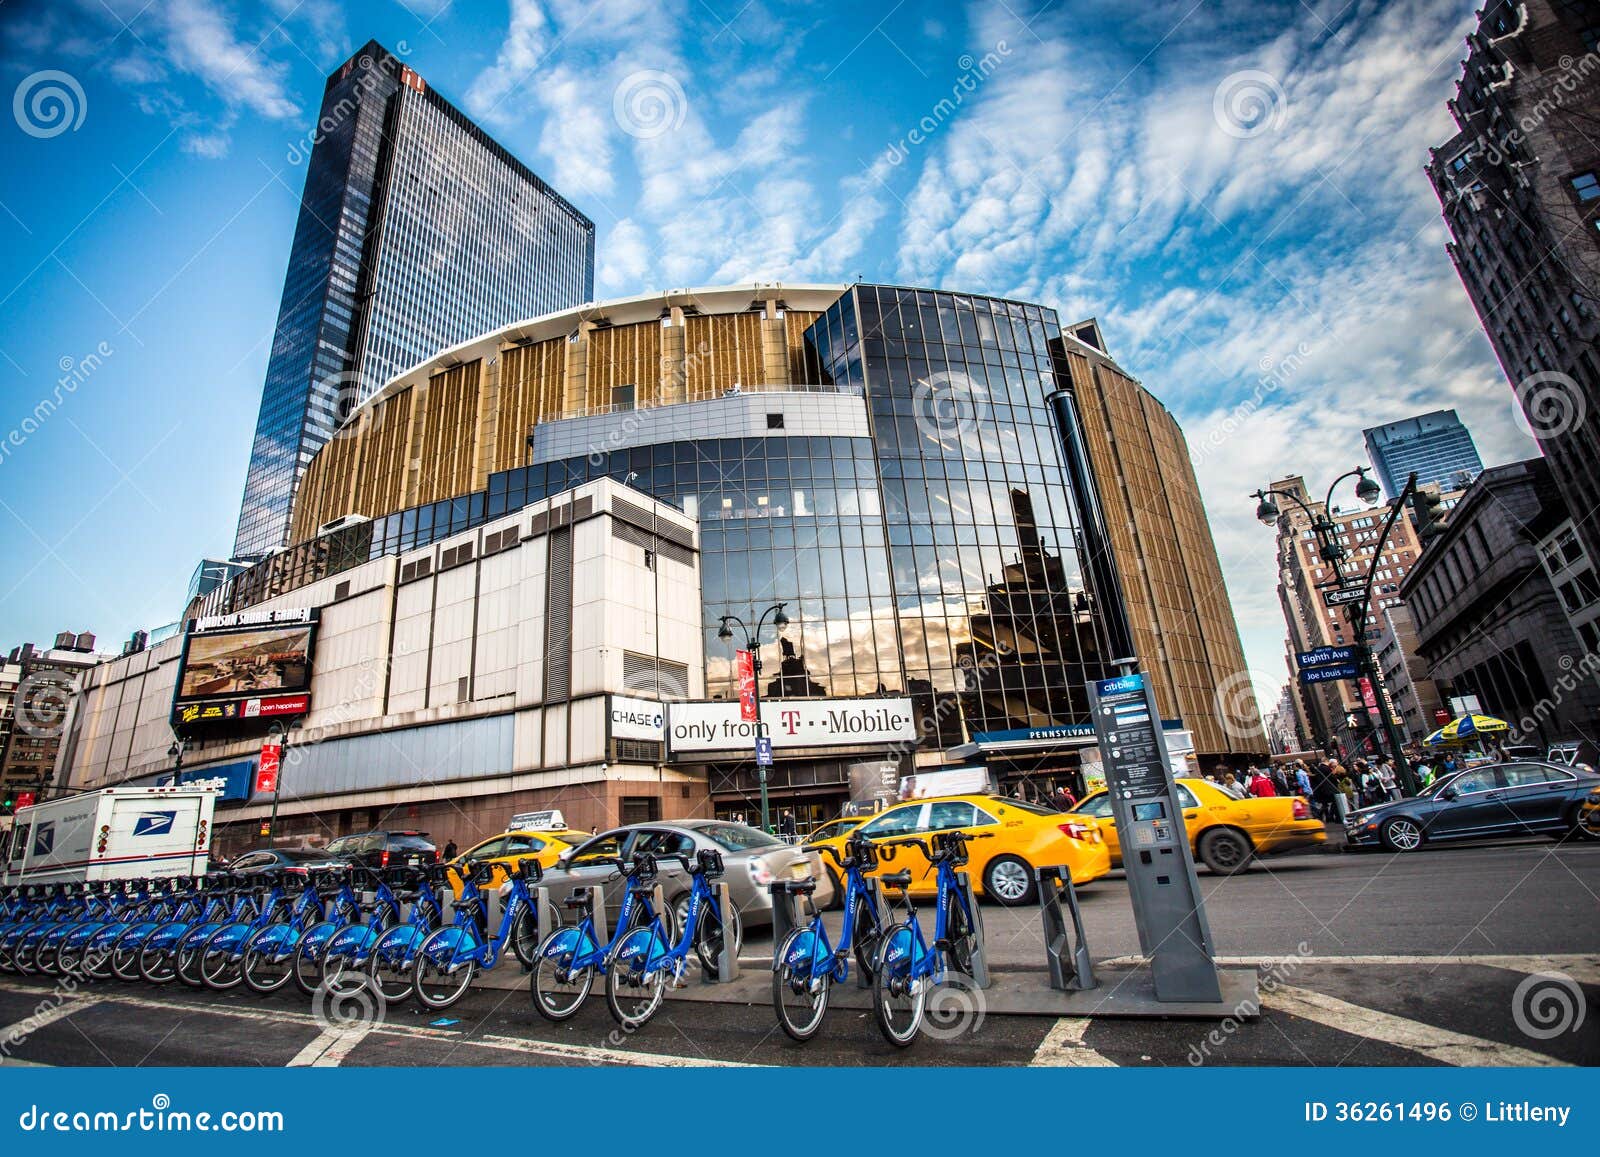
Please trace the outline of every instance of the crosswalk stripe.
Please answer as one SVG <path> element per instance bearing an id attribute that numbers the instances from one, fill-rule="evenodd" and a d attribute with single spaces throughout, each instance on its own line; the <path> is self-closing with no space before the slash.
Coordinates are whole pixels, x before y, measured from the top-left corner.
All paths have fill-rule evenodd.
<path id="1" fill-rule="evenodd" d="M 1261 997 L 1262 1006 L 1350 1034 L 1420 1053 L 1439 1064 L 1465 1067 L 1492 1066 L 1568 1067 L 1566 1062 L 1527 1049 L 1461 1033 L 1346 1002 L 1334 997 L 1295 986 L 1282 985 Z"/>
<path id="2" fill-rule="evenodd" d="M 1030 1064 L 1036 1066 L 1081 1067 L 1116 1067 L 1114 1062 L 1083 1043 L 1083 1037 L 1092 1020 L 1086 1017 L 1063 1017 L 1055 1023 L 1036 1050 Z"/>
<path id="3" fill-rule="evenodd" d="M 343 1061 L 372 1031 L 370 1027 L 326 1029 L 310 1042 L 285 1067 L 338 1067 Z"/>
<path id="4" fill-rule="evenodd" d="M 4 1054 L 34 1032 L 85 1009 L 101 1003 L 98 998 L 91 998 L 84 995 L 72 995 L 61 999 L 59 1003 L 49 1008 L 43 1008 L 45 1001 L 32 1014 L 8 1026 L 0 1027 L 0 1054 Z M 19 988 L 14 991 L 25 991 Z"/>

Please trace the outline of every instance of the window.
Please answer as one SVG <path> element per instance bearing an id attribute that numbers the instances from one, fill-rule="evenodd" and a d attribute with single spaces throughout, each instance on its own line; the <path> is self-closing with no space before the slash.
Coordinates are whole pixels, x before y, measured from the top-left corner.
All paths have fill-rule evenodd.
<path id="1" fill-rule="evenodd" d="M 910 833 L 918 830 L 918 821 L 922 813 L 924 804 L 913 804 L 886 812 L 862 828 L 862 833 L 874 839 Z"/>
<path id="2" fill-rule="evenodd" d="M 1579 200 L 1585 202 L 1600 198 L 1600 179 L 1594 171 L 1587 171 L 1571 178 L 1570 183 Z"/>
<path id="3" fill-rule="evenodd" d="M 930 813 L 927 824 L 927 830 L 935 831 L 975 826 L 975 810 L 972 804 L 964 801 L 941 801 L 930 804 Z"/>
<path id="4" fill-rule="evenodd" d="M 570 862 L 571 867 L 597 867 L 607 865 L 620 855 L 622 838 L 627 834 L 614 832 L 598 837 L 581 846 L 574 854 Z"/>
<path id="5" fill-rule="evenodd" d="M 770 430 L 785 429 L 785 415 L 781 413 L 767 413 L 766 418 L 767 428 Z"/>
<path id="6" fill-rule="evenodd" d="M 667 830 L 648 830 L 641 833 L 633 849 L 635 855 L 644 852 L 658 857 L 680 855 L 692 858 L 697 850 L 694 840 L 686 834 Z"/>

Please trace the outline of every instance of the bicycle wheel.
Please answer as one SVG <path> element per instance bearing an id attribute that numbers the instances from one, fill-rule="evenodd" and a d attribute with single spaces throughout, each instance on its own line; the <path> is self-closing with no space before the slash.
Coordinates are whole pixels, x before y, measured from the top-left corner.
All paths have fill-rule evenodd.
<path id="1" fill-rule="evenodd" d="M 291 972 L 295 985 L 308 997 L 314 996 L 322 981 L 324 957 L 331 939 L 337 929 L 328 921 L 314 926 L 302 936 L 297 945 L 293 958 Z"/>
<path id="2" fill-rule="evenodd" d="M 873 980 L 873 1004 L 875 1021 L 886 1040 L 900 1048 L 908 1047 L 917 1037 L 926 1004 L 926 980 L 912 975 L 914 936 L 910 923 L 902 923 L 891 927 L 883 937 Z"/>
<path id="3" fill-rule="evenodd" d="M 61 943 L 60 935 L 42 938 L 37 944 L 34 954 L 33 964 L 37 970 L 47 975 L 56 975 L 58 971 L 59 950 Z"/>
<path id="4" fill-rule="evenodd" d="M 564 1021 L 575 1015 L 591 992 L 594 980 L 594 968 L 586 967 L 573 974 L 566 971 L 583 946 L 584 936 L 578 929 L 557 929 L 543 940 L 537 950 L 530 982 L 530 997 L 536 1011 L 547 1020 L 554 1022 Z"/>
<path id="5" fill-rule="evenodd" d="M 105 980 L 112 978 L 111 963 L 112 942 L 105 941 L 98 934 L 83 946 L 78 966 L 82 975 L 90 979 Z"/>
<path id="6" fill-rule="evenodd" d="M 170 983 L 176 976 L 173 950 L 169 947 L 160 947 L 147 944 L 139 951 L 139 975 L 148 983 L 158 985 Z"/>
<path id="7" fill-rule="evenodd" d="M 950 945 L 945 962 L 946 967 L 964 976 L 971 977 L 973 973 L 973 960 L 977 947 L 976 932 L 964 906 L 956 894 L 950 893 L 947 898 L 945 927 L 946 939 Z"/>
<path id="8" fill-rule="evenodd" d="M 429 1010 L 440 1010 L 448 1008 L 464 996 L 469 989 L 477 969 L 476 953 L 477 945 L 461 927 L 451 926 L 432 932 L 422 943 L 413 964 L 412 991 L 419 1003 Z"/>
<path id="9" fill-rule="evenodd" d="M 873 978 L 878 947 L 882 932 L 876 907 L 863 898 L 857 900 L 855 915 L 852 926 L 853 952 L 856 966 L 869 983 Z"/>
<path id="10" fill-rule="evenodd" d="M 175 972 L 178 980 L 189 987 L 201 988 L 206 985 L 201 971 L 206 938 L 197 943 L 191 943 L 186 935 L 179 943 L 175 956 Z"/>
<path id="11" fill-rule="evenodd" d="M 13 952 L 13 965 L 21 975 L 31 975 L 38 971 L 37 960 L 37 955 L 39 948 L 39 941 L 37 937 L 24 937 Z"/>
<path id="12" fill-rule="evenodd" d="M 135 928 L 130 928 L 118 936 L 111 946 L 110 967 L 112 976 L 121 981 L 130 982 L 141 979 L 140 968 L 140 957 L 141 951 L 150 933 L 149 929 L 140 930 Z"/>
<path id="13" fill-rule="evenodd" d="M 246 942 L 241 968 L 244 983 L 254 992 L 265 995 L 281 990 L 292 978 L 295 941 L 284 925 L 277 925 L 254 932 Z"/>
<path id="14" fill-rule="evenodd" d="M 536 960 L 541 941 L 537 922 L 531 909 L 524 906 L 518 914 L 518 918 L 510 934 L 510 945 L 517 960 L 526 968 L 532 968 Z"/>
<path id="15" fill-rule="evenodd" d="M 208 937 L 201 951 L 200 972 L 204 986 L 217 991 L 227 991 L 243 983 L 242 955 L 237 950 L 241 941 L 250 934 L 246 925 L 230 925 L 219 929 Z"/>
<path id="16" fill-rule="evenodd" d="M 384 932 L 375 943 L 366 963 L 366 971 L 374 989 L 388 1005 L 396 1005 L 412 995 L 412 963 L 413 953 L 423 937 L 421 930 L 411 925 L 399 925 Z"/>
<path id="17" fill-rule="evenodd" d="M 322 982 L 332 992 L 342 991 L 342 983 L 348 979 L 357 979 L 350 974 L 362 972 L 365 959 L 363 952 L 368 946 L 372 933 L 368 925 L 354 924 L 342 929 L 331 938 L 322 960 Z"/>
<path id="18" fill-rule="evenodd" d="M 606 968 L 606 991 L 608 1010 L 624 1031 L 632 1032 L 642 1028 L 661 1007 L 667 982 L 667 970 L 659 965 L 645 971 L 651 960 L 659 960 L 668 947 L 653 927 L 632 932 L 611 956 Z"/>
<path id="19" fill-rule="evenodd" d="M 718 964 L 725 938 L 730 939 L 733 953 L 736 957 L 742 942 L 742 919 L 737 909 L 730 902 L 727 913 L 714 911 L 712 903 L 703 905 L 696 929 L 695 944 L 696 954 L 705 973 L 714 977 L 719 973 Z"/>
<path id="20" fill-rule="evenodd" d="M 773 972 L 772 985 L 773 1007 L 780 1025 L 791 1039 L 802 1042 L 811 1039 L 821 1027 L 827 1008 L 832 979 L 831 966 L 814 975 L 813 958 L 816 947 L 816 937 L 812 928 L 793 929 L 778 950 L 775 958 L 779 963 Z"/>

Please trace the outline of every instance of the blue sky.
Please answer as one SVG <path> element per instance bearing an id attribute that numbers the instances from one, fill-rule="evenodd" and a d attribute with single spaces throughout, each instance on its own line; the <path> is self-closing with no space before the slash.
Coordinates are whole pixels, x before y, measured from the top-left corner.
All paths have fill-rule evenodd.
<path id="1" fill-rule="evenodd" d="M 729 0 L 515 0 L 511 3 L 158 0 L 11 1 L 0 8 L 0 80 L 12 98 L 0 187 L 0 644 L 50 640 L 59 629 L 93 630 L 110 644 L 176 616 L 194 560 L 230 547 L 304 169 L 300 155 L 327 73 L 369 37 L 384 42 L 597 221 L 599 295 L 748 280 L 883 280 L 1040 299 L 1071 319 L 1099 316 L 1113 355 L 1179 415 L 1191 442 L 1252 670 L 1265 698 L 1284 678 L 1270 534 L 1253 521 L 1248 490 L 1293 470 L 1321 480 L 1364 460 L 1360 428 L 1439 406 L 1458 407 L 1491 464 L 1536 452 L 1443 249 L 1446 236 L 1421 166 L 1452 129 L 1442 102 L 1452 93 L 1473 0 L 1250 2 L 1232 0 L 814 4 Z"/>

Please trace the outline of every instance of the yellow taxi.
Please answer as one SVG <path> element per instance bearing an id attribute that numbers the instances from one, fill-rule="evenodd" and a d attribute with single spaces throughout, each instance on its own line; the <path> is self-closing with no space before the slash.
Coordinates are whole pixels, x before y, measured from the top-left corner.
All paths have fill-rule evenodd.
<path id="1" fill-rule="evenodd" d="M 1193 854 L 1215 874 L 1229 875 L 1247 868 L 1252 858 L 1325 843 L 1327 838 L 1324 823 L 1312 817 L 1307 800 L 1298 796 L 1238 799 L 1206 779 L 1184 777 L 1176 780 L 1175 786 Z M 1115 862 L 1120 865 L 1120 848 L 1109 795 L 1103 789 L 1088 796 L 1077 805 L 1077 811 L 1096 818 Z"/>
<path id="2" fill-rule="evenodd" d="M 1059 812 L 1019 800 L 983 794 L 922 798 L 890 807 L 850 831 L 807 842 L 807 846 L 833 845 L 842 853 L 847 836 L 857 833 L 878 841 L 955 829 L 990 838 L 974 840 L 967 845 L 969 862 L 965 870 L 971 874 L 975 892 L 1009 907 L 1036 901 L 1035 867 L 1059 865 L 1069 867 L 1074 885 L 1086 884 L 1109 873 L 1110 852 L 1095 821 L 1086 815 Z M 912 895 L 931 895 L 936 891 L 936 876 L 921 849 L 904 846 L 896 848 L 894 858 L 869 875 L 910 869 Z M 831 857 L 822 861 L 836 875 Z"/>
<path id="3" fill-rule="evenodd" d="M 1600 787 L 1596 787 L 1588 796 L 1580 808 L 1578 826 L 1580 833 L 1590 839 L 1600 839 Z"/>
<path id="4" fill-rule="evenodd" d="M 853 817 L 840 817 L 826 822 L 811 831 L 805 838 L 805 843 L 812 843 L 844 836 L 862 824 L 868 816 L 855 816 Z"/>
<path id="5" fill-rule="evenodd" d="M 485 840 L 461 853 L 448 863 L 450 883 L 458 897 L 461 891 L 460 867 L 466 861 L 492 865 L 492 879 L 481 886 L 487 889 L 497 888 L 508 880 L 510 868 L 517 859 L 535 858 L 543 870 L 553 869 L 561 853 L 592 838 L 593 833 L 566 828 L 550 829 L 515 828 Z"/>

